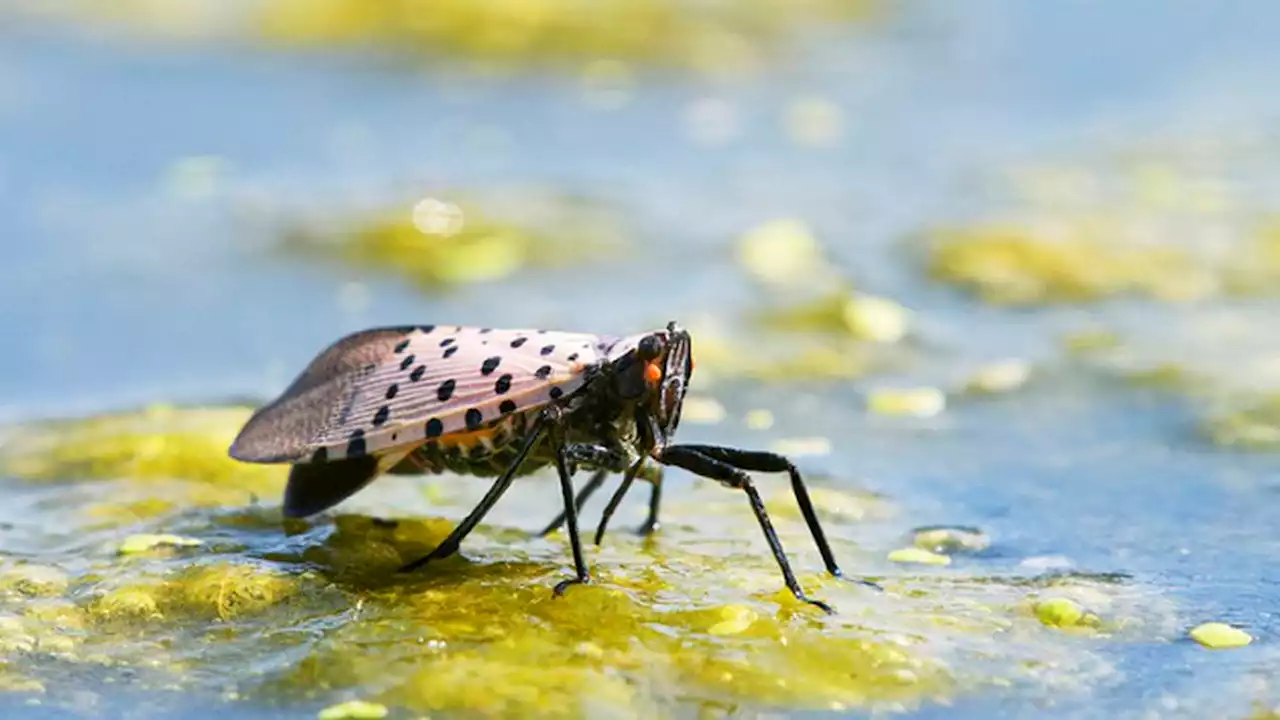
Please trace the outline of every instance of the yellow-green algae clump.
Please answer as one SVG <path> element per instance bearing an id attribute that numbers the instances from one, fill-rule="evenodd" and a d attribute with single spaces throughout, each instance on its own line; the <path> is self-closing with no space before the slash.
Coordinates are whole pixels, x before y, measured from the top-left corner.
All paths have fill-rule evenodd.
<path id="1" fill-rule="evenodd" d="M 991 226 L 981 226 L 935 232 L 929 270 L 935 278 L 976 291 L 984 300 L 997 304 L 1020 305 L 1060 302 L 1091 301 L 1124 294 L 1141 294 L 1163 299 L 1180 299 L 1197 294 L 1205 281 L 1193 259 L 1176 249 L 1164 247 L 1125 247 L 1101 238 L 1083 237 L 1056 238 L 1040 236 L 1031 228 Z"/>
<path id="2" fill-rule="evenodd" d="M 1217 444 L 1247 450 L 1270 451 L 1280 450 L 1280 395 L 1273 394 L 1229 411 L 1219 412 L 1208 417 L 1202 424 L 1203 431 Z"/>
<path id="3" fill-rule="evenodd" d="M 180 408 L 158 403 L 138 411 L 109 414 L 81 420 L 63 420 L 40 423 L 16 429 L 0 442 L 0 472 L 23 480 L 44 482 L 72 480 L 110 481 L 121 486 L 104 501 L 84 506 L 80 511 L 107 524 L 121 524 L 164 514 L 183 507 L 242 505 L 257 497 L 274 497 L 281 493 L 286 470 L 281 466 L 253 465 L 236 462 L 227 455 L 228 447 L 251 412 L 250 408 L 230 407 Z"/>
<path id="4" fill-rule="evenodd" d="M 1247 646 L 1252 642 L 1252 638 L 1247 632 L 1224 623 L 1216 622 L 1206 622 L 1190 630 L 1189 634 L 1192 639 L 1203 646 L 1212 649 L 1229 649 Z"/>
<path id="5" fill-rule="evenodd" d="M 932 227 L 924 232 L 925 267 L 933 278 L 969 290 L 989 303 L 1007 305 L 1096 302 L 1126 295 L 1169 301 L 1191 301 L 1223 295 L 1274 294 L 1280 285 L 1280 232 L 1276 232 L 1277 209 L 1236 190 L 1249 181 L 1239 179 L 1232 148 L 1207 149 L 1188 142 L 1187 147 L 1135 147 L 1072 164 L 1014 169 L 999 186 L 1010 195 L 1004 207 L 987 217 Z M 1274 152 L 1274 148 L 1260 148 L 1255 152 Z"/>
<path id="6" fill-rule="evenodd" d="M 351 217 L 315 219 L 288 232 L 284 242 L 285 251 L 302 256 L 312 256 L 401 276 L 423 290 L 438 290 L 458 285 L 499 280 L 527 267 L 553 268 L 585 262 L 622 246 L 621 230 L 601 211 L 577 202 L 529 198 L 528 205 L 544 218 L 538 222 L 499 218 L 498 213 L 483 211 L 479 202 L 425 198 L 414 203 Z"/>
<path id="7" fill-rule="evenodd" d="M 229 620 L 258 613 L 288 599 L 299 590 L 299 578 L 267 567 L 238 563 L 220 562 L 213 564 L 199 564 L 180 569 L 165 577 L 147 579 L 141 582 L 109 589 L 96 596 L 89 606 L 90 614 L 99 620 L 123 619 L 157 619 L 173 616 Z"/>
<path id="8" fill-rule="evenodd" d="M 489 66 L 520 69 L 532 63 L 588 62 L 602 57 L 642 65 L 684 66 L 712 73 L 735 72 L 753 68 L 793 31 L 809 23 L 865 21 L 880 3 L 870 0 L 743 0 L 733 3 L 699 3 L 688 0 L 614 0 L 603 4 L 578 0 L 403 0 L 399 2 L 367 2 L 363 0 L 259 0 L 228 11 L 219 0 L 177 0 L 161 3 L 137 0 L 106 4 L 83 2 L 41 10 L 46 13 L 111 19 L 150 33 L 188 37 L 256 37 L 275 45 L 332 46 L 370 46 L 407 55 L 458 57 L 482 62 Z"/>

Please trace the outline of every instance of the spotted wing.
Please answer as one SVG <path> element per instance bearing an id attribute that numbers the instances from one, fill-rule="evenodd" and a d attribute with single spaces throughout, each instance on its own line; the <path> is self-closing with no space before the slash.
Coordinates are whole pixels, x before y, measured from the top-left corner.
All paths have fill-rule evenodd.
<path id="1" fill-rule="evenodd" d="M 611 341 L 595 335 L 533 330 L 499 330 L 446 326 L 402 327 L 368 329 L 345 337 L 321 353 L 280 397 L 254 414 L 230 448 L 231 457 L 250 462 L 306 462 L 353 457 L 419 443 L 426 439 L 479 428 L 510 413 L 534 409 L 576 391 L 586 380 L 586 368 L 603 358 Z"/>

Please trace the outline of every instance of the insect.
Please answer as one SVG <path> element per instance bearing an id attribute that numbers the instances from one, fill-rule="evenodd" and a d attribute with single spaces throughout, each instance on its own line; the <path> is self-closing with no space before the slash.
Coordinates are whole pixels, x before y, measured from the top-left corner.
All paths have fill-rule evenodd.
<path id="1" fill-rule="evenodd" d="M 798 599 L 833 613 L 827 603 L 806 596 L 796 579 L 748 471 L 787 473 L 804 519 L 830 575 L 843 578 L 799 472 L 789 460 L 775 453 L 673 442 L 693 365 L 690 334 L 673 322 L 664 329 L 622 337 L 577 333 L 427 325 L 371 328 L 348 335 L 321 352 L 278 398 L 254 412 L 232 444 L 228 454 L 243 462 L 292 464 L 283 500 L 284 515 L 303 518 L 337 505 L 384 473 L 449 473 L 497 478 L 479 503 L 431 553 L 400 568 L 407 572 L 452 555 L 517 478 L 550 466 L 557 471 L 565 511 L 546 531 L 567 524 L 576 575 L 555 585 L 556 596 L 572 585 L 592 582 L 579 539 L 577 508 L 612 473 L 622 473 L 622 483 L 609 502 L 595 534 L 598 545 L 610 516 L 638 476 L 647 479 L 654 488 L 645 530 L 656 528 L 663 466 L 678 467 L 745 493 L 789 590 Z M 575 499 L 571 476 L 580 468 L 596 472 Z"/>

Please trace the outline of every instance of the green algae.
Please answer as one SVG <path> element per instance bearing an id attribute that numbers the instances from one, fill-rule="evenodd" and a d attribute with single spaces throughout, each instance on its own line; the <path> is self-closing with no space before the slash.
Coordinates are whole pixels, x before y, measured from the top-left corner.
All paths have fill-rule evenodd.
<path id="1" fill-rule="evenodd" d="M 858 340 L 881 343 L 897 343 L 907 335 L 911 314 L 899 304 L 889 299 L 856 292 L 848 288 L 840 288 L 807 300 L 800 301 L 788 306 L 767 309 L 757 313 L 755 319 L 760 326 L 777 330 L 810 331 L 846 335 Z"/>
<path id="2" fill-rule="evenodd" d="M 227 456 L 226 449 L 251 411 L 247 408 L 231 407 L 180 408 L 159 404 L 136 411 L 117 413 L 81 420 L 65 420 L 40 423 L 18 429 L 0 448 L 0 471 L 22 481 L 47 483 L 90 480 L 103 486 L 93 502 L 80 505 L 75 510 L 91 528 L 126 527 L 142 521 L 168 516 L 187 508 L 242 506 L 261 496 L 273 497 L 282 491 L 286 472 L 284 467 L 240 464 Z"/>
<path id="3" fill-rule="evenodd" d="M 1086 628 L 1092 629 L 1098 627 L 1101 621 L 1092 613 L 1073 600 L 1063 597 L 1051 597 L 1035 601 L 1033 605 L 1033 611 L 1036 617 L 1047 626 L 1065 629 Z"/>
<path id="4" fill-rule="evenodd" d="M 358 687 L 377 679 L 388 681 L 384 641 L 419 632 L 418 643 L 400 643 L 393 654 L 394 682 L 377 701 L 422 710 L 465 710 L 487 714 L 585 715 L 592 706 L 611 707 L 627 715 L 647 716 L 693 702 L 746 702 L 816 708 L 884 701 L 912 702 L 929 693 L 944 693 L 952 683 L 938 664 L 913 657 L 896 645 L 826 632 L 798 615 L 761 612 L 761 608 L 730 604 L 688 609 L 666 609 L 649 594 L 670 595 L 677 588 L 637 577 L 622 587 L 589 586 L 574 588 L 562 598 L 554 598 L 543 585 L 526 583 L 538 574 L 505 573 L 502 581 L 468 579 L 452 591 L 387 592 L 365 599 L 365 620 L 344 627 L 327 650 L 280 680 L 289 687 Z"/>
<path id="5" fill-rule="evenodd" d="M 894 563 L 949 566 L 953 560 L 948 556 L 918 547 L 908 547 L 892 550 L 887 555 L 887 559 Z"/>
<path id="6" fill-rule="evenodd" d="M 169 534 L 136 534 L 128 537 L 119 545 L 118 552 L 123 555 L 139 554 L 166 549 L 198 546 L 203 544 L 201 540 L 194 538 L 190 538 Z"/>
<path id="7" fill-rule="evenodd" d="M 564 536 L 541 539 L 485 523 L 472 535 L 461 553 L 407 576 L 395 570 L 430 551 L 453 529 L 449 517 L 380 518 L 352 513 L 283 522 L 276 511 L 242 504 L 228 510 L 193 505 L 183 516 L 161 515 L 95 530 L 103 539 L 61 562 L 0 564 L 0 592 L 11 614 L 0 617 L 0 660 L 43 653 L 63 664 L 139 673 L 149 688 L 204 688 L 202 677 L 234 675 L 246 661 L 268 669 L 259 680 L 241 680 L 229 702 L 317 702 L 328 706 L 355 697 L 397 713 L 639 717 L 720 711 L 733 707 L 800 709 L 910 708 L 951 699 L 986 683 L 1044 679 L 1026 669 L 1049 662 L 1087 677 L 1092 663 L 1087 653 L 1058 646 L 1040 622 L 1041 634 L 1020 625 L 1027 591 L 1022 581 L 1000 578 L 969 579 L 925 565 L 897 567 L 847 538 L 855 528 L 889 522 L 896 512 L 890 499 L 815 476 L 812 496 L 846 567 L 873 571 L 886 590 L 878 592 L 825 575 L 786 483 L 764 493 L 774 522 L 807 591 L 834 604 L 840 613 L 830 618 L 795 600 L 786 590 L 740 495 L 704 485 L 668 497 L 663 532 L 645 541 L 619 532 L 586 551 L 595 582 L 555 597 L 550 587 L 572 572 Z M 227 475 L 225 445 L 242 411 L 165 410 L 162 437 L 181 448 L 132 465 L 104 437 L 135 447 L 155 445 L 144 413 L 65 424 L 56 434 L 39 427 L 48 458 L 70 458 L 68 467 L 19 461 L 33 479 L 99 484 L 134 467 L 145 468 L 142 487 L 247 482 Z M 1125 620 L 1139 614 L 1122 584 L 1081 586 L 1077 579 L 1054 585 L 1054 592 L 1103 608 L 1128 632 L 1148 637 Z M 61 687 L 63 674 L 15 663 L 0 683 L 33 692 Z M 133 536 L 201 542 L 174 552 L 117 553 Z M 103 461 L 84 449 L 84 428 L 91 429 Z M 961 669 L 974 657 L 985 658 L 982 672 Z M 201 441 L 184 434 L 197 426 L 209 436 Z M 76 522 L 91 528 L 96 518 L 84 512 Z M 232 466 L 251 478 L 258 468 Z"/>
<path id="8" fill-rule="evenodd" d="M 1129 296 L 1181 304 L 1219 297 L 1274 296 L 1280 281 L 1280 238 L 1275 228 L 1276 207 L 1252 196 L 1230 152 L 1206 151 L 1192 143 L 1153 148 L 1139 146 L 1100 151 L 1064 163 L 1011 169 L 996 180 L 1002 202 L 988 215 L 935 225 L 920 233 L 925 271 L 934 279 L 969 292 L 991 304 L 1013 306 L 1095 303 Z"/>
<path id="9" fill-rule="evenodd" d="M 948 555 L 952 554 L 975 553 L 986 549 L 990 544 L 990 538 L 979 527 L 932 525 L 914 529 L 912 533 L 912 544 L 916 547 L 934 552 Z"/>
<path id="10" fill-rule="evenodd" d="M 340 219 L 326 218 L 323 223 L 309 222 L 286 233 L 282 248 L 292 255 L 321 258 L 346 265 L 387 273 L 406 279 L 423 291 L 434 292 L 460 285 L 500 280 L 526 268 L 557 268 L 589 262 L 622 247 L 621 230 L 607 214 L 584 203 L 552 199 L 540 202 L 530 199 L 541 219 L 512 220 L 494 217 L 476 202 L 452 203 L 428 197 L 411 205 Z"/>
<path id="11" fill-rule="evenodd" d="M 1280 450 L 1280 395 L 1265 394 L 1230 410 L 1211 412 L 1201 424 L 1202 432 L 1214 443 L 1222 446 L 1244 450 L 1267 451 Z"/>
<path id="12" fill-rule="evenodd" d="M 145 482 L 184 479 L 221 487 L 282 487 L 279 468 L 246 465 L 228 458 L 226 449 L 251 412 L 250 408 L 231 407 L 181 408 L 157 403 L 139 410 L 84 419 L 47 422 L 20 428 L 0 449 L 3 453 L 0 471 L 26 481 L 57 481 L 69 479 L 126 479 Z"/>
<path id="13" fill-rule="evenodd" d="M 773 383 L 812 380 L 848 380 L 860 378 L 890 363 L 868 349 L 865 344 L 850 340 L 797 340 L 782 347 L 776 343 L 767 346 L 753 345 L 711 335 L 695 335 L 698 339 L 696 350 L 697 372 L 700 383 L 711 379 L 741 379 Z"/>
<path id="14" fill-rule="evenodd" d="M 572 0 L 408 0 L 397 3 L 369 3 L 356 0 L 270 0 L 249 4 L 230 14 L 209 0 L 160 3 L 133 0 L 105 5 L 82 2 L 44 13 L 68 18 L 109 19 L 128 27 L 160 36 L 253 38 L 272 46 L 325 47 L 373 47 L 409 58 L 458 57 L 493 69 L 522 70 L 530 66 L 583 65 L 602 58 L 639 66 L 684 67 L 715 74 L 748 72 L 776 52 L 779 45 L 803 26 L 829 22 L 867 21 L 880 6 L 873 0 L 807 0 L 791 3 L 774 0 L 750 0 L 724 5 L 709 5 L 680 0 L 623 0 L 586 7 Z"/>
<path id="15" fill-rule="evenodd" d="M 784 33 L 807 21 L 863 19 L 873 5 L 867 0 L 809 0 L 791 5 L 769 0 L 751 0 L 729 6 L 702 6 L 678 0 L 627 0 L 596 6 L 586 13 L 578 3 L 555 0 L 411 1 L 397 5 L 374 6 L 350 0 L 324 0 L 320 3 L 278 0 L 266 4 L 258 26 L 267 38 L 291 43 L 326 44 L 375 41 L 404 49 L 483 59 L 504 64 L 544 60 L 586 60 L 603 57 L 641 63 L 682 64 L 710 70 L 738 67 L 758 60 L 764 45 L 777 42 Z"/>
<path id="16" fill-rule="evenodd" d="M 62 595 L 67 589 L 70 582 L 68 574 L 62 569 L 54 566 L 17 561 L 6 561 L 0 567 L 0 595 L 28 597 L 56 597 Z"/>
<path id="17" fill-rule="evenodd" d="M 1189 631 L 1189 636 L 1199 644 L 1210 649 L 1229 649 L 1243 647 L 1249 645 L 1253 639 L 1247 632 L 1227 624 L 1219 622 L 1207 622 L 1196 626 Z"/>
<path id="18" fill-rule="evenodd" d="M 349 701 L 328 707 L 320 711 L 317 716 L 318 720 L 379 720 L 387 715 L 388 709 L 384 705 L 362 701 Z"/>
<path id="19" fill-rule="evenodd" d="M 145 576 L 138 581 L 89 592 L 88 612 L 93 619 L 100 621 L 176 618 L 216 619 L 224 621 L 258 614 L 288 600 L 299 592 L 304 579 L 294 574 L 283 573 L 261 565 L 242 562 L 218 562 L 181 568 L 164 575 Z"/>
<path id="20" fill-rule="evenodd" d="M 1129 247 L 1087 237 L 1063 239 L 1039 236 L 1034 229 L 1011 226 L 979 226 L 934 231 L 928 270 L 933 278 L 973 291 L 986 302 L 1002 305 L 1026 305 L 1092 301 L 1130 294 L 1168 300 L 1196 298 L 1205 282 L 1202 271 L 1193 258 L 1172 247 Z"/>

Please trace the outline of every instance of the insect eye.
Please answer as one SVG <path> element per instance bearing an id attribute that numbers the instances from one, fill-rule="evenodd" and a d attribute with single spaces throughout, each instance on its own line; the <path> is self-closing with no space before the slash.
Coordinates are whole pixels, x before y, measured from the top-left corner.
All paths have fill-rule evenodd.
<path id="1" fill-rule="evenodd" d="M 658 357 L 662 351 L 662 341 L 655 335 L 649 335 L 642 339 L 637 346 L 637 354 L 642 361 L 648 362 Z"/>
<path id="2" fill-rule="evenodd" d="M 646 364 L 645 369 L 645 378 L 647 383 L 651 386 L 655 386 L 662 380 L 663 374 L 662 368 L 656 363 L 651 362 Z"/>

